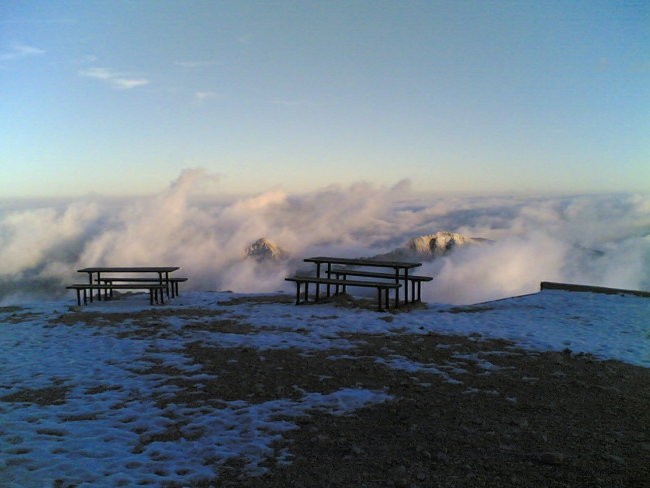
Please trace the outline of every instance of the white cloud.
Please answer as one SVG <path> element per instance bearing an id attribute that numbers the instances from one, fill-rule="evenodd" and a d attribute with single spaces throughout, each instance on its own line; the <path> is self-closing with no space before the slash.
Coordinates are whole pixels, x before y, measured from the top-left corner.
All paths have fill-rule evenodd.
<path id="1" fill-rule="evenodd" d="M 93 67 L 79 71 L 80 76 L 91 78 L 103 81 L 117 89 L 126 90 L 146 85 L 150 83 L 148 79 L 140 77 L 135 77 L 127 73 L 116 72 L 106 68 L 98 67 Z"/>
<path id="2" fill-rule="evenodd" d="M 205 101 L 213 99 L 217 97 L 218 95 L 216 92 L 212 91 L 196 91 L 194 95 L 195 99 L 199 101 Z"/>
<path id="3" fill-rule="evenodd" d="M 1 54 L 0 55 L 0 61 L 8 61 L 20 59 L 30 57 L 37 56 L 45 54 L 44 50 L 31 46 L 19 43 L 14 43 L 10 46 L 9 50 Z"/>
<path id="4" fill-rule="evenodd" d="M 187 288 L 247 291 L 273 291 L 285 288 L 284 278 L 302 264 L 302 258 L 312 255 L 338 255 L 346 257 L 364 257 L 385 253 L 407 242 L 409 238 L 446 230 L 494 240 L 488 245 L 460 247 L 449 255 L 424 264 L 420 273 L 436 277 L 421 290 L 428 302 L 471 303 L 538 291 L 540 281 L 559 281 L 636 289 L 650 289 L 650 195 L 622 195 L 518 199 L 506 197 L 416 197 L 405 180 L 391 188 L 359 183 L 346 187 L 331 186 L 311 193 L 293 195 L 277 190 L 235 200 L 209 199 L 206 190 L 217 181 L 202 169 L 185 170 L 169 188 L 152 197 L 117 202 L 77 202 L 60 208 L 46 203 L 35 209 L 0 208 L 0 300 L 3 286 L 13 289 L 29 280 L 51 280 L 50 290 L 64 292 L 63 284 L 75 278 L 75 269 L 95 265 L 179 265 L 190 279 Z M 245 248 L 263 236 L 287 251 L 292 259 L 276 263 L 261 263 L 243 258 Z M 110 79 L 111 72 L 98 70 L 93 73 L 97 79 Z"/>

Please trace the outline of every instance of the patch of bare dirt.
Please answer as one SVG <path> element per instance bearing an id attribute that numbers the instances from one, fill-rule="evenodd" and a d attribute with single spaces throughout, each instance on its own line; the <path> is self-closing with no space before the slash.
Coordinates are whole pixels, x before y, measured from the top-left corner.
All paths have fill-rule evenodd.
<path id="1" fill-rule="evenodd" d="M 276 304 L 281 303 L 286 304 L 293 303 L 294 299 L 290 295 L 280 294 L 273 295 L 246 296 L 242 297 L 234 297 L 228 300 L 217 302 L 221 306 L 234 306 L 244 304 L 254 305 L 271 304 Z"/>
<path id="2" fill-rule="evenodd" d="M 216 378 L 199 390 L 178 375 L 168 381 L 183 387 L 183 392 L 160 402 L 219 406 L 219 401 L 241 399 L 254 403 L 283 398 L 299 399 L 306 391 L 332 392 L 344 387 L 384 390 L 395 398 L 391 401 L 356 411 L 351 415 L 337 416 L 315 412 L 298 420 L 298 428 L 285 434 L 275 448 L 289 450 L 293 456 L 291 465 L 278 465 L 268 460 L 269 473 L 259 477 L 248 476 L 238 459 L 221 466 L 218 480 L 206 480 L 205 486 L 288 487 L 473 487 L 490 486 L 527 487 L 645 487 L 650 479 L 650 375 L 648 370 L 613 361 L 600 362 L 589 356 L 564 353 L 535 353 L 521 350 L 506 341 L 438 335 L 416 336 L 411 335 L 377 336 L 348 334 L 359 346 L 354 350 L 305 352 L 301 350 L 260 351 L 248 348 L 216 348 L 194 343 L 184 351 Z M 390 368 L 386 363 L 395 357 L 437 367 L 438 372 L 407 371 Z"/>
<path id="3" fill-rule="evenodd" d="M 41 406 L 50 405 L 59 405 L 65 403 L 67 394 L 69 391 L 69 387 L 57 386 L 52 386 L 39 389 L 22 389 L 13 393 L 2 396 L 0 396 L 0 402 L 13 402 L 37 404 Z"/>
<path id="4" fill-rule="evenodd" d="M 194 378 L 153 356 L 142 358 L 151 365 L 137 373 L 162 375 L 160 386 L 175 385 L 175 395 L 163 394 L 156 400 L 162 409 L 171 404 L 213 409 L 223 407 L 225 401 L 244 400 L 252 404 L 281 399 L 299 400 L 307 392 L 330 393 L 346 387 L 386 391 L 393 399 L 340 417 L 316 411 L 287 421 L 298 423 L 296 429 L 284 433 L 275 445 L 276 453 L 289 451 L 292 463 L 279 465 L 273 458 L 267 460 L 268 473 L 260 477 L 247 474 L 244 459 L 234 459 L 223 465 L 213 462 L 219 477 L 188 486 L 289 488 L 308 487 L 515 487 L 642 488 L 650 486 L 650 370 L 614 361 L 601 361 L 569 351 L 541 353 L 523 350 L 504 340 L 485 340 L 480 336 L 416 335 L 395 331 L 386 335 L 344 334 L 357 347 L 343 350 L 306 351 L 301 349 L 263 350 L 246 347 L 219 347 L 195 341 L 179 351 L 201 366 L 206 375 L 199 386 Z M 139 314 L 98 314 L 82 312 L 61 315 L 59 324 L 74 324 L 85 321 L 92 326 L 136 324 L 123 334 L 160 334 L 165 313 L 186 318 L 180 333 L 203 330 L 242 334 L 255 333 L 254 328 L 236 318 L 215 317 L 215 311 L 177 310 L 150 310 Z M 42 405 L 64 403 L 67 389 L 55 383 L 51 388 L 21 391 L 0 397 L 0 401 L 36 403 Z M 201 438 L 203 432 L 187 432 L 182 421 L 172 419 L 167 430 L 153 435 L 141 431 L 136 453 L 154 441 L 185 442 Z M 451 313 L 481 313 L 490 310 L 479 306 L 459 308 Z M 419 364 L 426 369 L 408 370 L 408 364 Z M 81 421 L 86 417 L 69 417 L 68 421 Z M 336 320 L 335 314 L 318 318 Z M 88 393 L 100 392 L 110 384 Z M 381 318 L 390 322 L 390 314 Z"/>

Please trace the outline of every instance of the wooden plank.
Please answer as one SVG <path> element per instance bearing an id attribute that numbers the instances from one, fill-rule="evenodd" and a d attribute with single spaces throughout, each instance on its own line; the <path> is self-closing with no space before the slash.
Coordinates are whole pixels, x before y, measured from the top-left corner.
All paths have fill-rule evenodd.
<path id="1" fill-rule="evenodd" d="M 418 267 L 422 265 L 422 263 L 414 262 L 388 261 L 359 258 L 348 258 L 326 257 L 319 256 L 317 257 L 304 258 L 305 263 L 306 262 L 340 264 L 363 266 L 388 267 L 405 269 Z"/>
<path id="2" fill-rule="evenodd" d="M 286 281 L 290 281 L 302 283 L 312 283 L 336 285 L 354 286 L 363 287 L 397 288 L 401 287 L 402 285 L 398 283 L 380 282 L 341 279 L 331 278 L 304 277 L 291 277 L 285 278 Z"/>
<path id="3" fill-rule="evenodd" d="M 332 269 L 331 274 L 338 275 L 345 275 L 366 277 L 370 277 L 391 279 L 395 279 L 396 275 L 392 273 L 373 272 L 342 268 Z M 430 281 L 434 278 L 428 276 L 408 275 L 408 281 Z M 399 279 L 403 279 L 406 277 L 404 275 L 400 275 Z"/>
<path id="4" fill-rule="evenodd" d="M 176 266 L 172 266 L 170 267 L 90 267 L 77 270 L 78 272 L 95 273 L 113 272 L 128 273 L 132 272 L 137 273 L 145 273 L 149 272 L 166 273 L 175 271 L 181 268 Z"/>

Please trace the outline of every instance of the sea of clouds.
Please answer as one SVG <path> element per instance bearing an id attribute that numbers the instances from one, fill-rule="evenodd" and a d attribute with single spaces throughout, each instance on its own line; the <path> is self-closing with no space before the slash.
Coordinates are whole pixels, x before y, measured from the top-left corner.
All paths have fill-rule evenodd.
<path id="1" fill-rule="evenodd" d="M 181 265 L 180 275 L 190 278 L 184 289 L 260 292 L 295 289 L 283 279 L 305 265 L 301 259 L 313 255 L 367 257 L 387 252 L 405 244 L 409 238 L 445 230 L 492 240 L 490 244 L 462 246 L 445 256 L 423 264 L 420 272 L 436 277 L 422 289 L 426 301 L 444 303 L 474 303 L 538 291 L 540 281 L 558 281 L 622 288 L 650 290 L 650 195 L 631 194 L 529 197 L 515 196 L 443 196 L 415 194 L 406 180 L 388 188 L 358 182 L 347 187 L 332 186 L 306 194 L 289 194 L 279 189 L 253 196 L 224 198 L 218 194 L 220 183 L 200 168 L 185 170 L 167 189 L 153 196 L 119 200 L 92 196 L 71 201 L 0 201 L 0 304 L 7 305 L 44 296 L 55 298 L 66 294 L 65 285 L 86 279 L 75 270 L 90 266 Z M 289 260 L 261 261 L 246 257 L 245 249 L 263 236 L 288 252 Z"/>

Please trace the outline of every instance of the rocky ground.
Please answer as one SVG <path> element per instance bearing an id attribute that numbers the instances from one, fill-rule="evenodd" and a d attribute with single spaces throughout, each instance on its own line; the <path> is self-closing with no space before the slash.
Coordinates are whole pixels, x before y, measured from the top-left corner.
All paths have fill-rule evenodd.
<path id="1" fill-rule="evenodd" d="M 258 478 L 247 476 L 236 461 L 221 467 L 218 481 L 206 481 L 206 486 L 287 487 L 603 487 L 650 487 L 650 371 L 610 360 L 603 362 L 584 355 L 574 355 L 570 351 L 541 353 L 520 350 L 508 342 L 469 337 L 430 335 L 365 336 L 350 334 L 348 338 L 359 344 L 355 350 L 311 352 L 293 350 L 260 352 L 252 349 L 217 349 L 194 344 L 186 351 L 207 370 L 220 376 L 203 394 L 252 402 L 299 396 L 304 391 L 328 392 L 347 387 L 385 389 L 395 400 L 357 411 L 348 417 L 315 413 L 299 420 L 299 428 L 284 435 L 275 448 L 290 452 L 291 464 L 268 463 L 271 472 Z M 391 368 L 376 360 L 402 357 L 425 364 L 448 364 L 446 371 L 412 372 Z M 194 394 L 189 398 L 178 398 L 173 401 L 196 402 L 205 401 Z M 229 322 L 222 327 L 238 327 Z"/>
<path id="2" fill-rule="evenodd" d="M 285 398 L 299 399 L 306 392 L 330 393 L 347 387 L 386 391 L 394 399 L 341 416 L 314 412 L 289 420 L 299 427 L 283 433 L 274 446 L 277 456 L 267 461 L 268 473 L 254 477 L 244 468 L 245 460 L 235 459 L 214 467 L 219 476 L 193 485 L 209 487 L 404 487 L 542 487 L 637 488 L 650 487 L 650 370 L 614 361 L 603 361 L 570 352 L 535 352 L 523 350 L 506 341 L 487 340 L 479 336 L 413 335 L 395 330 L 386 335 L 348 334 L 344 337 L 356 345 L 355 349 L 310 351 L 300 349 L 266 350 L 244 347 L 221 347 L 190 341 L 182 352 L 215 378 L 197 391 L 194 381 L 162 364 L 140 373 L 165 375 L 167 383 L 180 387 L 177 394 L 159 399 L 161 409 L 169 403 L 209 408 L 225 400 L 244 400 L 252 404 Z M 129 331 L 128 335 L 165 334 L 164 329 L 151 326 L 167 312 L 119 315 L 101 318 L 79 311 L 62 316 L 56 323 L 86 321 L 102 328 L 104 321 L 118 323 L 128 316 L 142 325 Z M 224 315 L 208 323 L 187 319 L 183 331 L 190 331 L 193 327 L 235 334 L 256 334 L 254 326 Z M 59 401 L 56 391 L 22 391 L 1 400 L 38 403 Z M 143 445 L 158 440 L 172 442 L 184 436 L 181 425 L 155 437 L 142 438 Z M 201 310 L 189 310 L 186 317 L 199 317 Z M 463 308 L 459 313 L 480 313 L 480 309 Z M 425 365 L 425 369 L 407 369 L 414 363 Z M 391 322 L 390 314 L 377 318 Z M 337 320 L 336 314 L 321 319 Z M 276 462 L 284 456 L 288 463 Z"/>

